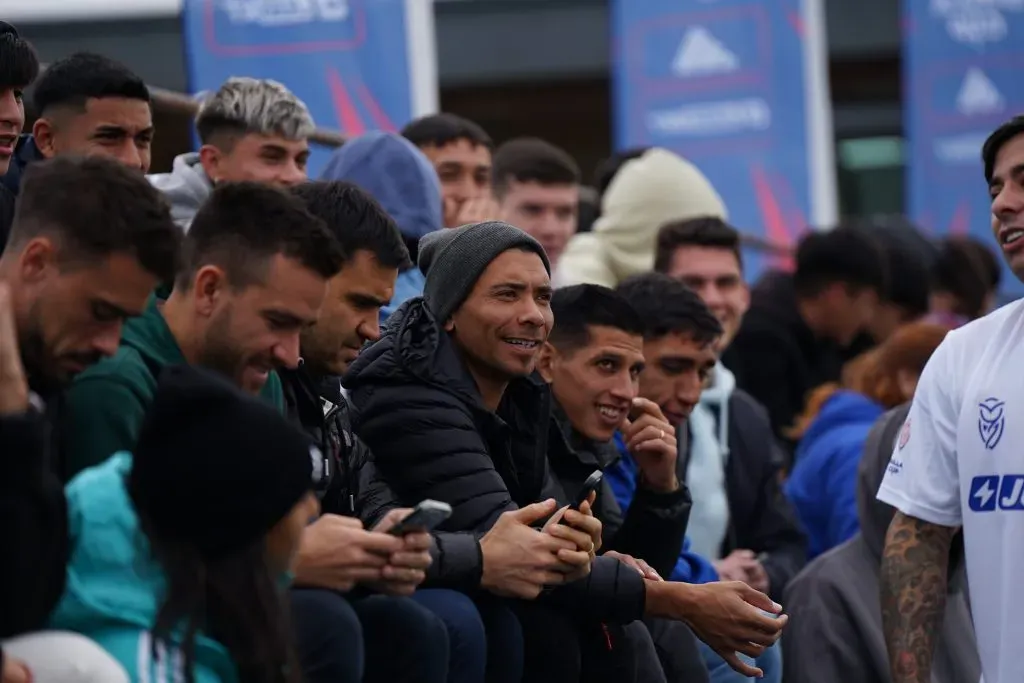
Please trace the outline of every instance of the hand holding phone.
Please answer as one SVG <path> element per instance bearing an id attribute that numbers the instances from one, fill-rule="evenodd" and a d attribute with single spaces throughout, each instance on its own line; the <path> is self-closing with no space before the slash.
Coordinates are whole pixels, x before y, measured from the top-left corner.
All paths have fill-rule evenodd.
<path id="1" fill-rule="evenodd" d="M 414 508 L 412 512 L 390 529 L 388 533 L 398 536 L 403 536 L 410 533 L 429 533 L 434 531 L 437 527 L 451 516 L 452 512 L 451 506 L 444 502 L 427 499 L 422 501 Z"/>

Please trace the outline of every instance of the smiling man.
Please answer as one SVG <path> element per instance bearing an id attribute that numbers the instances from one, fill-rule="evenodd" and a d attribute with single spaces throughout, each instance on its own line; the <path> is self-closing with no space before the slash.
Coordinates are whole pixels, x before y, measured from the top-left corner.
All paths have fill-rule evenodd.
<path id="1" fill-rule="evenodd" d="M 6 242 L 14 214 L 14 193 L 1 182 L 13 159 L 17 142 L 25 122 L 23 91 L 35 80 L 39 70 L 38 58 L 32 46 L 20 36 L 13 26 L 0 20 L 0 251 Z"/>
<path id="2" fill-rule="evenodd" d="M 35 84 L 33 95 L 34 109 L 38 115 L 30 136 L 22 136 L 9 169 L 1 182 L 16 195 L 24 167 L 34 161 L 68 154 L 111 157 L 144 174 L 150 167 L 152 141 L 154 132 L 149 92 L 143 80 L 122 64 L 97 54 L 80 52 L 51 64 Z"/>
<path id="3" fill-rule="evenodd" d="M 151 175 L 149 181 L 166 195 L 172 206 L 172 215 L 178 225 L 187 229 L 193 217 L 216 184 L 224 182 L 252 181 L 280 187 L 289 187 L 307 180 L 308 137 L 316 128 L 305 104 L 279 82 L 237 76 L 226 81 L 217 92 L 204 101 L 197 114 L 195 123 L 201 146 L 198 152 L 176 156 L 171 173 Z"/>
<path id="4" fill-rule="evenodd" d="M 309 214 L 299 199 L 276 189 L 249 182 L 220 186 L 201 209 L 185 242 L 185 260 L 166 302 L 152 296 L 143 315 L 126 325 L 117 354 L 79 376 L 67 394 L 70 407 L 68 475 L 105 460 L 116 451 L 132 449 L 162 367 L 187 362 L 217 370 L 251 393 L 259 393 L 283 409 L 283 396 L 276 368 L 298 366 L 300 333 L 315 323 L 326 294 L 328 280 L 336 275 L 342 263 L 341 249 L 322 221 Z"/>
<path id="5" fill-rule="evenodd" d="M 604 526 L 604 548 L 645 560 L 660 575 L 668 576 L 675 564 L 682 546 L 690 504 L 689 494 L 676 475 L 677 444 L 674 430 L 656 403 L 638 397 L 640 374 L 644 367 L 644 323 L 627 300 L 612 290 L 598 285 L 575 285 L 555 291 L 551 307 L 558 323 L 541 352 L 537 370 L 551 386 L 554 402 L 548 455 L 554 475 L 569 499 L 593 471 L 613 466 L 620 458 L 613 438 L 619 430 L 643 473 L 635 496 L 625 516 L 606 480 L 593 510 Z"/>
<path id="6" fill-rule="evenodd" d="M 942 632 L 952 545 L 959 532 L 963 535 L 970 603 L 984 680 L 996 683 L 1024 678 L 1024 631 L 1019 624 L 1019 539 L 1024 538 L 1024 505 L 1020 497 L 1023 462 L 1014 417 L 1024 398 L 1017 369 L 1024 361 L 1024 347 L 1021 343 L 1024 303 L 1018 300 L 950 332 L 928 362 L 917 387 L 912 406 L 877 494 L 877 500 L 897 508 L 885 541 L 880 572 L 881 612 L 893 683 L 927 683 L 940 673 L 941 662 L 934 664 L 935 646 Z M 1024 116 L 1017 116 L 993 131 L 982 147 L 984 177 L 990 197 L 994 236 L 1016 278 L 1024 277 L 1024 142 Z"/>

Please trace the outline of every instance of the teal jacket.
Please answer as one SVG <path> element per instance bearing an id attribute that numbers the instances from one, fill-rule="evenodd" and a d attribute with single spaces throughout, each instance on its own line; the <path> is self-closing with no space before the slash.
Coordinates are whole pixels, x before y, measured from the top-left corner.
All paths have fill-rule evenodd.
<path id="1" fill-rule="evenodd" d="M 69 481 L 78 472 L 103 462 L 114 453 L 134 449 L 145 413 L 151 403 L 157 387 L 157 373 L 165 367 L 186 362 L 178 344 L 160 312 L 158 296 L 152 296 L 143 315 L 127 321 L 124 327 L 120 347 L 115 356 L 103 360 L 79 374 L 65 395 L 64 428 L 66 437 L 62 442 L 64 461 L 63 481 Z M 284 398 L 280 380 L 276 372 L 271 372 L 260 394 L 284 412 Z"/>
<path id="2" fill-rule="evenodd" d="M 69 518 L 70 554 L 65 591 L 50 621 L 50 628 L 74 631 L 92 639 L 105 649 L 127 670 L 130 680 L 151 683 L 170 683 L 183 680 L 183 656 L 173 648 L 154 643 L 150 631 L 155 621 L 165 588 L 165 582 L 161 568 L 150 558 L 147 546 L 125 486 L 132 461 L 131 454 L 122 451 L 100 465 L 80 472 L 66 488 Z M 209 637 L 199 636 L 196 643 L 194 677 L 195 683 L 238 683 L 236 668 L 227 650 Z"/>

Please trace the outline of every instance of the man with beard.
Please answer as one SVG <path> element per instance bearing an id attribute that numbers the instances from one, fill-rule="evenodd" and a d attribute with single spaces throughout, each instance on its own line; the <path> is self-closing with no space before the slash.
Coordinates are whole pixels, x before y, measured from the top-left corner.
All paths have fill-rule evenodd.
<path id="1" fill-rule="evenodd" d="M 159 280 L 172 278 L 181 238 L 158 194 L 140 175 L 107 158 L 78 160 L 66 157 L 34 164 L 26 172 L 9 241 L 0 259 L 0 535 L 6 548 L 0 568 L 0 679 L 5 683 L 22 683 L 32 680 L 127 681 L 123 671 L 93 643 L 73 634 L 39 633 L 63 590 L 69 550 L 66 504 L 58 474 L 63 445 L 53 427 L 59 416 L 61 388 L 89 365 L 116 352 L 125 320 L 142 312 L 147 298 Z"/>
<path id="2" fill-rule="evenodd" d="M 186 362 L 221 371 L 246 391 L 263 396 L 283 409 L 283 396 L 275 368 L 298 366 L 300 331 L 315 323 L 325 296 L 328 280 L 339 271 L 342 258 L 340 247 L 321 221 L 310 215 L 298 199 L 281 190 L 252 183 L 220 185 L 196 216 L 185 243 L 185 260 L 166 302 L 153 295 L 141 317 L 126 326 L 118 354 L 82 374 L 67 393 L 70 407 L 68 460 L 64 475 L 69 478 L 84 468 L 100 463 L 117 451 L 133 448 L 161 368 Z"/>

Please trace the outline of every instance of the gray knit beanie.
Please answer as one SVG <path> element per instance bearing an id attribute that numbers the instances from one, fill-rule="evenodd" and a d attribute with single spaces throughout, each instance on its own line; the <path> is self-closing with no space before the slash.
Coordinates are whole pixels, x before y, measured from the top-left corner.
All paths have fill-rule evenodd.
<path id="1" fill-rule="evenodd" d="M 525 232 L 509 224 L 498 221 L 489 221 L 450 229 L 441 229 L 425 235 L 419 242 L 418 265 L 425 276 L 424 297 L 426 304 L 440 322 L 445 322 L 465 300 L 488 265 L 503 252 L 516 248 L 535 252 L 541 259 L 549 275 L 551 271 L 548 259 L 541 245 Z"/>

